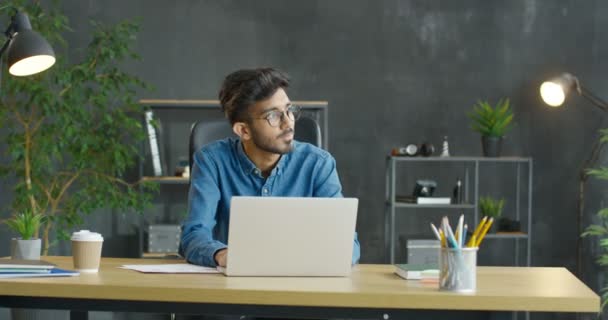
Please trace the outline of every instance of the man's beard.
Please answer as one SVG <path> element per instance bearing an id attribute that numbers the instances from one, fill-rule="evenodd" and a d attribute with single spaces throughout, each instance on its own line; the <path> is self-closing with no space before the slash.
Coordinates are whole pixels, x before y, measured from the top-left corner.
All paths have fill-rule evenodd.
<path id="1" fill-rule="evenodd" d="M 293 148 L 293 138 L 287 145 L 282 139 L 283 137 L 295 132 L 293 128 L 289 128 L 281 133 L 280 135 L 274 138 L 268 138 L 264 137 L 260 134 L 254 128 L 252 131 L 252 140 L 255 146 L 259 149 L 269 153 L 280 154 L 284 154 L 290 152 Z"/>

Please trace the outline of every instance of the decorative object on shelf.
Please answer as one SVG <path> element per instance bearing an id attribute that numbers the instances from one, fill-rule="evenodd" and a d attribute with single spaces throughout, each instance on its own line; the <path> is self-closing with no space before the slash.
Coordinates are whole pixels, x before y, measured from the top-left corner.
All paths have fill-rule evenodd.
<path id="1" fill-rule="evenodd" d="M 489 157 L 498 157 L 501 155 L 502 143 L 505 134 L 511 127 L 513 118 L 513 114 L 510 105 L 509 99 L 500 99 L 494 108 L 486 101 L 479 101 L 474 105 L 471 113 L 469 113 L 469 117 L 472 121 L 471 128 L 481 134 L 482 138 L 482 147 L 484 156 Z"/>
<path id="2" fill-rule="evenodd" d="M 186 157 L 180 157 L 178 163 L 178 164 L 175 168 L 175 170 L 174 175 L 180 177 L 189 177 L 190 172 L 189 165 L 189 159 Z"/>
<path id="3" fill-rule="evenodd" d="M 453 192 L 452 203 L 455 204 L 459 204 L 463 203 L 463 202 L 462 181 L 459 179 L 457 179 L 456 184 L 454 187 Z"/>
<path id="4" fill-rule="evenodd" d="M 6 221 L 7 226 L 19 235 L 19 238 L 13 238 L 11 241 L 11 259 L 34 260 L 40 260 L 41 244 L 41 240 L 37 234 L 40 226 L 44 219 L 44 217 L 40 215 L 34 214 L 29 210 L 24 210 L 23 212 L 15 215 Z"/>
<path id="5" fill-rule="evenodd" d="M 413 193 L 414 198 L 421 197 L 432 197 L 434 191 L 437 186 L 436 182 L 432 180 L 417 180 L 415 186 Z"/>
<path id="6" fill-rule="evenodd" d="M 16 12 L 11 18 L 11 22 L 4 34 L 8 38 L 0 50 L 0 58 L 4 52 L 8 50 L 8 69 L 10 74 L 16 76 L 29 76 L 43 71 L 54 65 L 56 60 L 53 49 L 46 39 L 36 32 L 32 30 L 31 24 L 27 14 L 20 12 Z"/>
<path id="7" fill-rule="evenodd" d="M 497 225 L 497 232 L 521 232 L 521 225 L 520 221 L 515 220 L 505 217 L 500 217 L 502 218 L 499 218 L 496 227 Z"/>
<path id="8" fill-rule="evenodd" d="M 417 156 L 421 156 L 428 157 L 432 156 L 435 151 L 435 148 L 433 144 L 425 142 L 418 146 L 415 144 L 409 144 L 405 147 L 399 147 L 391 149 L 391 156 L 411 156 L 409 157 Z M 445 139 L 443 146 L 442 156 L 447 153 L 447 156 L 449 156 L 449 152 L 447 149 L 447 137 L 445 137 L 446 141 Z"/>
<path id="9" fill-rule="evenodd" d="M 429 157 L 432 156 L 435 151 L 435 149 L 433 145 L 431 143 L 425 142 L 426 143 L 422 143 L 419 149 L 419 154 L 425 157 Z"/>
<path id="10" fill-rule="evenodd" d="M 447 136 L 444 136 L 444 138 L 442 148 L 442 152 L 440 156 L 443 157 L 448 157 L 450 156 L 449 149 L 448 140 Z"/>
<path id="11" fill-rule="evenodd" d="M 540 94 L 544 102 L 551 107 L 559 107 L 563 105 L 566 97 L 571 91 L 575 91 L 588 100 L 596 107 L 604 112 L 608 112 L 608 102 L 598 97 L 582 86 L 578 78 L 569 73 L 564 73 L 548 81 L 543 82 L 540 87 Z M 582 234 L 583 230 L 582 223 L 584 219 L 585 185 L 591 173 L 596 171 L 590 170 L 595 167 L 605 142 L 608 141 L 608 131 L 604 129 L 594 143 L 590 154 L 581 167 L 579 174 L 578 211 L 576 218 L 577 234 Z M 577 237 L 576 256 L 577 256 L 576 267 L 577 275 L 582 277 L 583 251 L 582 237 Z"/>
<path id="12" fill-rule="evenodd" d="M 155 116 L 153 110 L 145 110 L 145 118 L 146 128 L 149 146 L 149 150 L 151 159 L 153 172 L 154 176 L 165 176 L 167 171 L 166 164 L 166 159 L 164 151 L 162 128 L 160 120 Z"/>
<path id="13" fill-rule="evenodd" d="M 77 63 L 61 58 L 52 68 L 31 78 L 5 77 L 2 86 L 2 99 L 4 104 L 0 110 L 0 140 L 6 150 L 6 156 L 0 160 L 0 176 L 13 186 L 11 203 L 7 203 L 13 216 L 28 210 L 33 214 L 46 217 L 36 232 L 42 240 L 42 254 L 46 256 L 53 239 L 67 240 L 75 226 L 82 224 L 84 216 L 100 208 L 111 208 L 116 210 L 141 212 L 150 199 L 151 191 L 157 189 L 157 185 L 124 180 L 124 174 L 129 168 L 135 166 L 140 155 L 136 146 L 145 140 L 145 130 L 142 125 L 143 107 L 136 102 L 135 95 L 146 85 L 138 78 L 125 72 L 123 68 L 132 57 L 136 57 L 133 46 L 138 27 L 127 20 L 110 27 L 93 22 L 91 43 L 76 56 L 83 58 Z M 7 0 L 2 3 L 7 7 L 18 7 L 36 18 L 33 26 L 54 45 L 66 43 L 62 36 L 69 30 L 62 5 L 57 0 L 47 5 L 33 0 L 25 6 L 21 0 Z M 1 10 L 0 14 L 8 15 L 10 10 Z M 69 55 L 67 46 L 61 50 Z"/>
<path id="14" fill-rule="evenodd" d="M 405 147 L 400 147 L 391 149 L 391 155 L 394 156 L 414 156 L 418 155 L 418 146 L 414 144 L 409 144 Z"/>

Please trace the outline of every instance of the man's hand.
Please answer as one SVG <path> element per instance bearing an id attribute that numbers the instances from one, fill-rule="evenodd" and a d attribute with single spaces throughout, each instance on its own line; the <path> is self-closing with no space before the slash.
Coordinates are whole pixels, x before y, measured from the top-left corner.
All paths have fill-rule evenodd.
<path id="1" fill-rule="evenodd" d="M 227 249 L 221 249 L 215 253 L 214 258 L 217 265 L 222 267 L 226 267 Z"/>

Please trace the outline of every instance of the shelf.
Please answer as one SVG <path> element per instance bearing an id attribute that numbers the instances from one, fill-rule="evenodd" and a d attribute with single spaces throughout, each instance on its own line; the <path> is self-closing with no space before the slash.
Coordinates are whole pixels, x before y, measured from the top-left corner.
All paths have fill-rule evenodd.
<path id="1" fill-rule="evenodd" d="M 169 176 L 147 176 L 142 178 L 142 181 L 147 182 L 156 182 L 160 184 L 188 184 L 189 182 L 189 178 L 185 177 Z"/>
<path id="2" fill-rule="evenodd" d="M 528 234 L 521 232 L 501 232 L 499 233 L 489 233 L 485 235 L 485 238 L 496 238 L 494 239 L 509 238 L 526 239 L 528 238 Z"/>
<path id="3" fill-rule="evenodd" d="M 182 100 L 160 99 L 141 99 L 139 103 L 146 106 L 158 109 L 192 108 L 201 109 L 217 109 L 221 106 L 219 100 Z M 328 102 L 326 101 L 292 101 L 292 103 L 301 107 L 304 109 L 312 109 L 314 110 L 327 108 Z"/>
<path id="4" fill-rule="evenodd" d="M 436 208 L 459 209 L 474 209 L 475 207 L 474 205 L 470 204 L 419 204 L 413 203 L 395 202 L 395 207 L 398 208 Z M 388 204 L 390 205 L 390 201 Z"/>
<path id="5" fill-rule="evenodd" d="M 506 169 L 511 170 L 516 169 L 515 178 L 512 182 L 515 192 L 513 196 L 514 210 L 513 214 L 516 219 L 523 222 L 521 232 L 514 232 L 488 233 L 485 238 L 508 242 L 511 238 L 514 249 L 514 264 L 519 266 L 521 261 L 520 246 L 520 240 L 524 240 L 525 259 L 523 265 L 531 266 L 532 218 L 532 196 L 533 158 L 520 156 L 491 157 L 473 156 L 457 156 L 445 157 L 437 156 L 427 157 L 419 156 L 412 157 L 386 155 L 386 181 L 385 205 L 386 209 L 384 218 L 385 236 L 385 246 L 389 264 L 395 264 L 397 235 L 396 226 L 397 219 L 411 211 L 415 211 L 408 214 L 426 214 L 420 211 L 431 209 L 444 212 L 441 214 L 463 213 L 479 223 L 480 209 L 479 205 L 480 179 L 485 175 L 480 172 L 487 165 L 495 165 L 502 170 Z M 465 177 L 465 203 L 453 204 L 418 204 L 410 200 L 411 196 L 401 196 L 397 194 L 400 190 L 405 195 L 404 186 L 397 187 L 400 179 L 405 176 L 412 180 L 412 173 L 397 173 L 398 169 L 405 167 L 418 166 L 422 164 L 429 168 L 433 166 L 438 166 L 452 170 L 463 165 Z M 505 189 L 512 187 L 509 185 L 501 187 Z M 527 175 L 527 183 L 523 179 Z M 473 193 L 468 193 L 471 188 Z M 415 176 L 416 170 L 412 170 Z"/>

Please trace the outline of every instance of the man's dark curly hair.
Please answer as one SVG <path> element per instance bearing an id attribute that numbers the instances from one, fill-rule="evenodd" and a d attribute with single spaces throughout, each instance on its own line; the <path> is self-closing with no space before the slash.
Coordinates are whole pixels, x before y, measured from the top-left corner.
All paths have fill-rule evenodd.
<path id="1" fill-rule="evenodd" d="M 247 111 L 250 106 L 258 102 L 269 98 L 280 88 L 286 89 L 289 85 L 289 76 L 281 71 L 270 68 L 260 68 L 256 69 L 244 69 L 236 71 L 230 74 L 224 79 L 219 95 L 220 104 L 226 116 L 232 125 L 236 122 L 244 122 L 250 119 Z"/>

